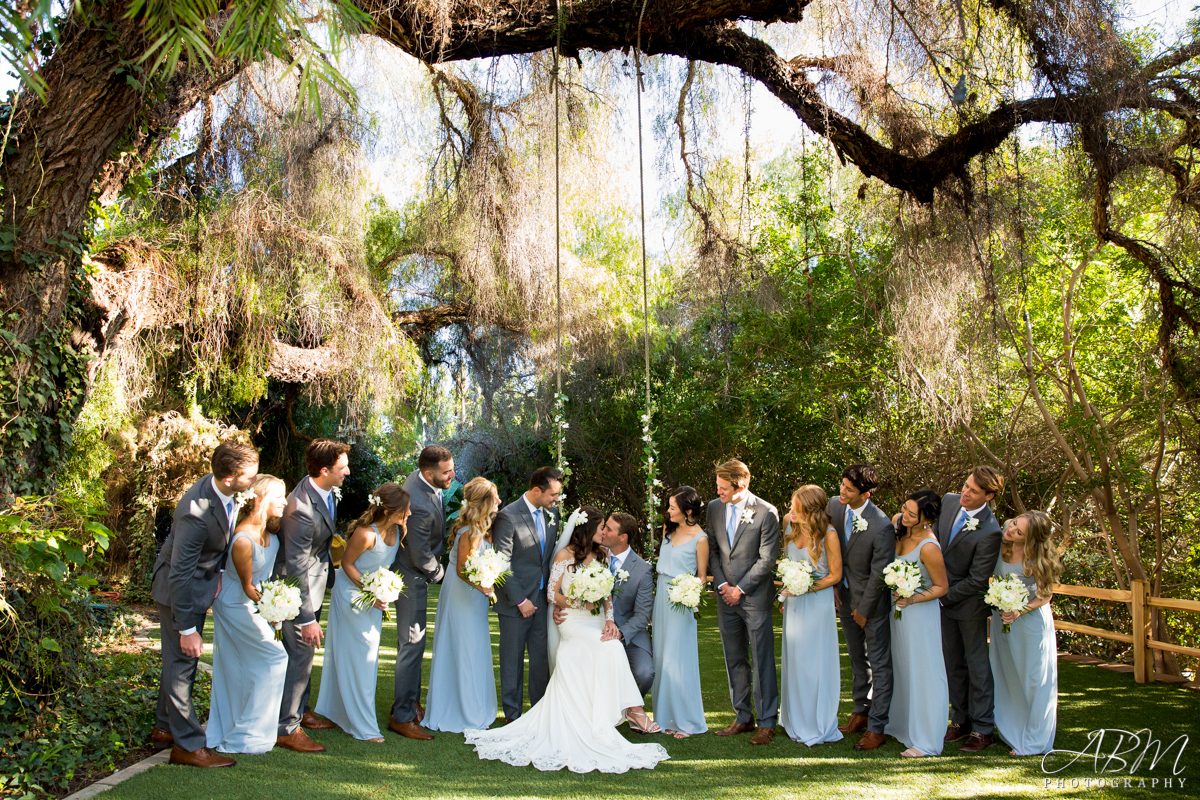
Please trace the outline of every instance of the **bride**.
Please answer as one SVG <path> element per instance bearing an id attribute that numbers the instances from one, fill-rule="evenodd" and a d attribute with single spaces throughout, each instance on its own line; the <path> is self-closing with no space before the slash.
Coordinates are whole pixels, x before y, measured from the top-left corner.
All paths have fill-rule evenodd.
<path id="1" fill-rule="evenodd" d="M 603 601 L 602 614 L 592 614 L 592 604 L 582 605 L 565 597 L 576 569 L 606 557 L 598 539 L 603 516 L 599 510 L 589 507 L 573 514 L 562 534 L 567 543 L 556 553 L 547 590 L 548 600 L 565 611 L 565 620 L 557 627 L 560 640 L 554 660 L 554 667 L 545 695 L 530 711 L 501 729 L 464 731 L 466 743 L 475 745 L 479 758 L 503 761 L 515 766 L 534 765 L 538 770 L 553 771 L 565 767 L 576 773 L 595 771 L 620 774 L 632 768 L 650 769 L 670 756 L 661 745 L 629 743 L 615 728 L 626 718 L 634 730 L 650 733 L 657 728 L 642 709 L 643 698 L 635 682 L 612 615 L 611 599 Z"/>

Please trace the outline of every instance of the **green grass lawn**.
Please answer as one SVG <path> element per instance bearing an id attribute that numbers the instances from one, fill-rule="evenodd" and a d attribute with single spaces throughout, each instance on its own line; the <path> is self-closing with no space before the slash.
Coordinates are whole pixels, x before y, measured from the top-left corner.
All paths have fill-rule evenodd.
<path id="1" fill-rule="evenodd" d="M 781 733 L 769 747 L 751 747 L 748 734 L 726 740 L 709 734 L 678 741 L 663 736 L 637 737 L 621 728 L 631 739 L 660 742 L 672 756 L 652 771 L 636 770 L 622 775 L 551 773 L 479 760 L 460 735 L 439 733 L 433 742 L 412 742 L 384 728 L 391 703 L 396 636 L 395 624 L 386 624 L 381 649 L 377 707 L 385 744 L 359 742 L 337 730 L 310 732 L 329 749 L 326 754 L 304 755 L 280 749 L 262 756 L 239 756 L 236 768 L 214 771 L 161 765 L 105 793 L 107 799 L 164 797 L 296 800 L 311 798 L 611 798 L 869 798 L 1086 796 L 1090 797 L 1197 796 L 1192 783 L 1200 784 L 1200 742 L 1189 742 L 1176 766 L 1177 746 L 1151 770 L 1148 760 L 1131 776 L 1129 766 L 1137 754 L 1124 753 L 1125 770 L 1118 772 L 1120 761 L 1104 762 L 1117 740 L 1108 734 L 1098 767 L 1090 754 L 1052 776 L 1043 773 L 1039 758 L 1013 758 L 1001 744 L 978 755 L 959 755 L 957 744 L 948 746 L 942 758 L 900 759 L 901 745 L 893 740 L 873 753 L 856 753 L 851 746 L 858 736 L 813 749 L 794 743 Z M 1080 751 L 1088 747 L 1088 732 L 1099 729 L 1150 730 L 1167 745 L 1179 736 L 1200 734 L 1200 694 L 1163 684 L 1135 685 L 1132 676 L 1061 661 L 1057 748 Z M 704 701 L 709 725 L 714 730 L 733 721 L 714 613 L 701 619 L 699 641 Z M 841 719 L 850 711 L 850 668 L 843 649 Z M 1095 788 L 1099 777 L 1122 780 L 1120 788 Z M 319 684 L 320 653 L 313 676 L 314 696 Z M 431 637 L 436 586 L 432 593 L 429 620 Z M 499 637 L 492 617 L 493 648 Z M 1165 778 L 1173 779 L 1173 788 L 1163 788 Z"/>

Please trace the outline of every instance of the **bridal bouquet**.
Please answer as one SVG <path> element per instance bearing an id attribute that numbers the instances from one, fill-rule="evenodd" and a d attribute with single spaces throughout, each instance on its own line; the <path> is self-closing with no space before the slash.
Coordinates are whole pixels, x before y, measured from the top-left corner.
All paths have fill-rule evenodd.
<path id="1" fill-rule="evenodd" d="M 813 582 L 813 567 L 808 561 L 800 561 L 784 558 L 779 563 L 777 567 L 777 574 L 785 590 L 793 596 L 799 596 L 805 594 L 811 589 Z"/>
<path id="2" fill-rule="evenodd" d="M 668 585 L 668 601 L 671 607 L 678 611 L 684 611 L 697 612 L 704 596 L 704 582 L 697 576 L 689 574 L 680 574 L 671 579 Z"/>
<path id="3" fill-rule="evenodd" d="M 984 602 L 1002 612 L 1020 612 L 1025 610 L 1028 605 L 1029 597 L 1029 592 L 1027 587 L 1016 574 L 1011 574 L 1003 578 L 995 577 L 985 594 Z M 1005 623 L 1002 627 L 1004 633 L 1010 633 L 1011 624 Z"/>
<path id="4" fill-rule="evenodd" d="M 902 559 L 896 559 L 883 570 L 884 583 L 889 587 L 901 598 L 908 598 L 925 589 L 924 582 L 918 564 Z M 895 619 L 900 620 L 902 616 L 902 608 L 897 608 L 895 612 Z"/>
<path id="5" fill-rule="evenodd" d="M 263 618 L 275 629 L 275 640 L 282 640 L 282 622 L 293 619 L 298 616 L 302 600 L 301 594 L 295 579 L 277 579 L 262 582 L 258 587 L 261 595 L 256 604 L 256 613 Z"/>
<path id="6" fill-rule="evenodd" d="M 352 605 L 360 611 L 370 607 L 379 602 L 385 606 L 383 610 L 383 619 L 391 621 L 390 611 L 387 607 L 390 603 L 394 602 L 405 589 L 402 577 L 385 567 L 381 567 L 362 576 L 360 590 L 353 593 L 352 598 Z"/>
<path id="7" fill-rule="evenodd" d="M 612 595 L 616 577 L 603 563 L 597 560 L 581 568 L 575 572 L 565 594 L 569 598 L 584 604 L 594 604 L 590 612 L 594 615 L 599 615 L 601 611 L 601 602 Z"/>
<path id="8" fill-rule="evenodd" d="M 504 555 L 493 549 L 484 550 L 480 549 L 470 556 L 464 564 L 464 573 L 469 581 L 483 588 L 492 588 L 503 585 L 505 578 L 512 574 L 510 560 Z M 489 597 L 489 604 L 496 602 L 496 597 L 494 592 Z"/>

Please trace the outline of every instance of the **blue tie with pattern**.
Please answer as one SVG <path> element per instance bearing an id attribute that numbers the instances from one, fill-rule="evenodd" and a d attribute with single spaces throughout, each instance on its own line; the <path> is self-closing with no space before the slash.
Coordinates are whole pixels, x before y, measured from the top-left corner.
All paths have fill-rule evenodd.
<path id="1" fill-rule="evenodd" d="M 334 499 L 332 492 L 327 495 L 327 503 L 330 516 L 332 522 L 336 522 L 336 515 Z"/>
<path id="2" fill-rule="evenodd" d="M 227 517 L 229 525 L 229 529 L 232 534 L 236 521 L 234 510 L 234 502 L 231 500 L 226 502 Z"/>
<path id="3" fill-rule="evenodd" d="M 968 516 L 967 510 L 963 509 L 952 527 L 952 529 L 947 544 L 953 541 L 955 537 L 961 530 L 965 523 Z"/>

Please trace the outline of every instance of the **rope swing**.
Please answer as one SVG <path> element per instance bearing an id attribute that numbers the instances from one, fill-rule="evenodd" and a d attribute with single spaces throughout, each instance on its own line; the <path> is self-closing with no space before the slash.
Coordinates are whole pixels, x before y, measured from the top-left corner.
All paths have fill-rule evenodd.
<path id="1" fill-rule="evenodd" d="M 563 363 L 563 321 L 561 267 L 561 228 L 560 147 L 559 77 L 562 31 L 562 22 L 559 3 L 555 2 L 556 39 L 552 75 L 552 83 L 554 107 L 554 166 L 555 188 L 555 271 L 557 324 L 556 343 L 556 385 L 554 415 L 556 431 L 556 445 L 558 469 L 562 474 L 564 491 L 563 498 L 565 503 L 565 490 L 570 472 L 564 453 L 566 423 L 565 418 L 565 397 L 563 393 L 562 371 Z"/>

